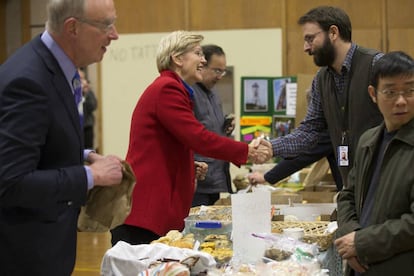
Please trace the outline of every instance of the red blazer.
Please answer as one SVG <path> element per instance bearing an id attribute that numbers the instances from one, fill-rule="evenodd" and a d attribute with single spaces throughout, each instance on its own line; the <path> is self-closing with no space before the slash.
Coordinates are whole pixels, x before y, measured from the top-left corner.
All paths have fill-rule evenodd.
<path id="1" fill-rule="evenodd" d="M 188 214 L 193 198 L 195 178 L 193 151 L 209 157 L 230 161 L 237 165 L 246 164 L 248 152 L 248 145 L 216 134 L 205 129 L 203 125 L 197 121 L 193 113 L 193 102 L 180 77 L 172 71 L 163 71 L 157 79 L 144 91 L 137 104 L 133 113 L 131 122 L 129 148 L 126 159 L 131 165 L 136 177 L 136 183 L 133 194 L 133 202 L 130 215 L 126 219 L 125 224 L 137 226 L 151 231 L 159 235 L 164 235 L 170 230 L 182 230 L 184 226 L 184 219 Z"/>

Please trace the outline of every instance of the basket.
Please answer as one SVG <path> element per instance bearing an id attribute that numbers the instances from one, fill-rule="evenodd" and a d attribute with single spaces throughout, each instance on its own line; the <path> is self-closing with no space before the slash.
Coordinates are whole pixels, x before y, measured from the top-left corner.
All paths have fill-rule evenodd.
<path id="1" fill-rule="evenodd" d="M 327 227 L 330 222 L 328 221 L 272 221 L 272 233 L 282 233 L 284 228 L 293 228 L 298 227 L 304 229 L 304 236 L 303 241 L 311 244 L 316 243 L 318 246 L 320 251 L 326 251 L 331 245 L 334 237 L 334 233 L 325 234 Z M 201 206 L 190 208 L 189 216 L 195 216 L 196 219 L 203 220 L 210 220 L 231 221 L 231 206 Z"/>
<path id="2" fill-rule="evenodd" d="M 325 234 L 325 231 L 329 222 L 327 221 L 308 222 L 294 221 L 272 221 L 272 233 L 277 233 L 281 234 L 285 228 L 293 228 L 298 227 L 304 229 L 304 234 L 303 241 L 311 244 L 316 243 L 318 246 L 320 251 L 325 251 L 331 246 L 333 239 L 334 233 Z"/>

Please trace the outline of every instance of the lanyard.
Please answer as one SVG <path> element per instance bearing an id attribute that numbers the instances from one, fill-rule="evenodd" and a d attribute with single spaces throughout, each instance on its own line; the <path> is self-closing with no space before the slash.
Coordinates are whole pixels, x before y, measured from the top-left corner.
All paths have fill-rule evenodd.
<path id="1" fill-rule="evenodd" d="M 347 72 L 343 70 L 342 74 L 346 74 L 348 73 L 350 74 L 344 76 L 340 76 L 341 78 L 344 77 L 344 84 L 342 88 L 342 91 L 339 91 L 336 83 L 334 73 L 330 73 L 333 80 L 335 95 L 337 106 L 339 106 L 340 110 L 341 137 L 341 144 L 344 145 L 348 143 L 348 132 L 349 132 L 348 128 L 349 100 L 348 101 L 349 93 L 349 81 L 351 78 L 351 72 Z"/>

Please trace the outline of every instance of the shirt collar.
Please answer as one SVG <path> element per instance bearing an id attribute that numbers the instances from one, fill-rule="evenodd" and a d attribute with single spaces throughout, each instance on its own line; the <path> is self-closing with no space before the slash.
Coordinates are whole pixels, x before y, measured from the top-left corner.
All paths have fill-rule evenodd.
<path id="1" fill-rule="evenodd" d="M 191 99 L 193 99 L 194 95 L 194 91 L 192 87 L 187 83 L 183 80 L 181 78 L 181 80 L 190 96 Z"/>
<path id="2" fill-rule="evenodd" d="M 357 47 L 355 43 L 352 43 L 351 46 L 346 55 L 343 63 L 342 66 L 341 72 L 344 73 L 349 72 L 351 68 L 352 60 L 352 58 Z M 328 66 L 328 71 L 332 73 L 336 73 L 336 71 L 332 69 L 332 68 Z"/>
<path id="3" fill-rule="evenodd" d="M 205 93 L 210 94 L 212 93 L 212 91 L 206 87 L 203 83 L 199 82 L 197 82 L 196 85 L 202 89 Z"/>
<path id="4" fill-rule="evenodd" d="M 41 38 L 42 41 L 56 59 L 65 76 L 65 77 L 72 88 L 72 80 L 75 73 L 77 69 L 73 63 L 63 50 L 56 42 L 53 38 L 48 32 L 47 30 L 42 33 Z"/>

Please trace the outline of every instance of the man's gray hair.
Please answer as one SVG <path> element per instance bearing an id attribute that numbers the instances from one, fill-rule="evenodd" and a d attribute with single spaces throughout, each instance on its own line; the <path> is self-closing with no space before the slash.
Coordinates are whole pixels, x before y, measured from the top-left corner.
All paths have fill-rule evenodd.
<path id="1" fill-rule="evenodd" d="M 84 15 L 85 8 L 87 0 L 49 0 L 47 7 L 47 17 L 46 28 L 49 32 L 54 33 L 60 33 L 62 30 L 63 24 L 66 19 L 72 17 L 82 18 Z"/>

